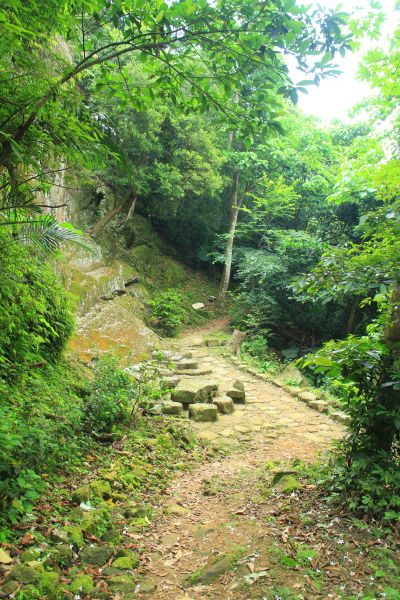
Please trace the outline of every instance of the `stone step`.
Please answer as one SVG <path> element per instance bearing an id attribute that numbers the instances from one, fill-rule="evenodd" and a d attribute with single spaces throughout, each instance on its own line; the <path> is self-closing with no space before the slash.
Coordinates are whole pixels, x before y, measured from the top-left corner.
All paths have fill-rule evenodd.
<path id="1" fill-rule="evenodd" d="M 195 360 L 190 359 L 184 360 L 182 360 L 176 364 L 177 370 L 180 371 L 196 369 L 198 368 L 198 362 Z"/>
<path id="2" fill-rule="evenodd" d="M 208 375 L 212 373 L 212 369 L 194 369 L 190 370 L 179 370 L 179 375 L 196 376 L 203 376 Z"/>

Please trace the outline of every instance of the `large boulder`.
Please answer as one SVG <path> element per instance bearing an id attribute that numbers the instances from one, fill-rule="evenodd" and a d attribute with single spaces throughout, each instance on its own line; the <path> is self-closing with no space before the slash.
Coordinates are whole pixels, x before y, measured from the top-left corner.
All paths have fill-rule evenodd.
<path id="1" fill-rule="evenodd" d="M 219 413 L 224 414 L 230 414 L 234 412 L 234 403 L 232 398 L 227 396 L 222 396 L 224 397 L 220 397 L 214 398 L 213 403 L 217 408 Z"/>
<path id="2" fill-rule="evenodd" d="M 207 402 L 211 402 L 218 388 L 218 383 L 196 379 L 186 379 L 181 381 L 171 393 L 171 400 L 175 402 L 180 402 L 185 405 L 193 404 L 198 402 L 202 403 Z"/>
<path id="3" fill-rule="evenodd" d="M 162 414 L 167 415 L 173 415 L 178 416 L 183 414 L 183 404 L 179 402 L 175 402 L 171 401 L 173 402 L 165 402 L 162 406 Z"/>
<path id="4" fill-rule="evenodd" d="M 197 403 L 189 405 L 189 417 L 197 422 L 212 422 L 217 420 L 217 407 L 212 404 Z"/>

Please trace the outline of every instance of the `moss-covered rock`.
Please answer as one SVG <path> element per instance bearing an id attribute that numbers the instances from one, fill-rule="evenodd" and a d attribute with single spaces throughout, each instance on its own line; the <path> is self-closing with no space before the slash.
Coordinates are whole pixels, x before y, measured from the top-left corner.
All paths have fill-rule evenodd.
<path id="1" fill-rule="evenodd" d="M 124 556 L 120 557 L 113 561 L 112 566 L 119 569 L 126 570 L 131 570 L 135 568 L 139 563 L 138 557 L 135 555 L 131 554 L 130 556 Z"/>
<path id="2" fill-rule="evenodd" d="M 78 504 L 82 503 L 83 502 L 87 502 L 90 498 L 90 488 L 88 484 L 85 484 L 74 490 L 71 497 L 72 501 Z"/>
<path id="3" fill-rule="evenodd" d="M 20 556 L 20 560 L 22 563 L 26 563 L 30 562 L 35 561 L 40 557 L 41 553 L 42 552 L 40 548 L 31 548 L 29 549 L 24 551 Z"/>
<path id="4" fill-rule="evenodd" d="M 73 544 L 79 548 L 81 548 L 84 544 L 84 540 L 82 530 L 80 527 L 73 525 L 67 525 L 64 529 L 67 534 L 67 541 Z"/>
<path id="5" fill-rule="evenodd" d="M 40 590 L 45 594 L 47 599 L 55 599 L 59 596 L 58 592 L 59 592 L 59 577 L 58 573 L 54 572 L 45 572 L 40 576 L 39 585 Z"/>
<path id="6" fill-rule="evenodd" d="M 114 550 L 107 546 L 86 546 L 81 552 L 81 558 L 84 563 L 102 566 L 110 559 L 113 554 Z"/>
<path id="7" fill-rule="evenodd" d="M 70 587 L 71 592 L 77 595 L 84 594 L 88 594 L 94 590 L 94 586 L 93 577 L 89 575 L 85 574 L 81 574 L 76 577 L 72 583 Z"/>
<path id="8" fill-rule="evenodd" d="M 97 480 L 92 482 L 91 482 L 89 486 L 91 495 L 98 498 L 105 499 L 109 498 L 112 494 L 111 486 L 109 481 L 103 480 Z"/>
<path id="9" fill-rule="evenodd" d="M 123 593 L 130 593 L 135 591 L 136 587 L 136 583 L 134 579 L 130 576 L 126 575 L 117 575 L 110 578 L 108 582 L 113 591 Z"/>
<path id="10" fill-rule="evenodd" d="M 301 485 L 294 475 L 290 474 L 287 474 L 280 477 L 273 485 L 276 490 L 283 494 L 289 494 L 295 491 L 301 487 Z"/>
<path id="11" fill-rule="evenodd" d="M 20 583 L 16 580 L 10 580 L 3 584 L 1 591 L 4 596 L 7 597 L 15 593 L 20 586 Z"/>
<path id="12" fill-rule="evenodd" d="M 40 574 L 36 570 L 20 563 L 14 566 L 9 575 L 9 578 L 17 581 L 23 584 L 38 583 Z"/>

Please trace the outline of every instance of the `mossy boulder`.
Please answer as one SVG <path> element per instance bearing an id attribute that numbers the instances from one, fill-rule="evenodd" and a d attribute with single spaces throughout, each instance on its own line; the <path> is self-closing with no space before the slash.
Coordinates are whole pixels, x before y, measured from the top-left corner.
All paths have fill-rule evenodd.
<path id="1" fill-rule="evenodd" d="M 84 484 L 86 485 L 81 486 L 73 491 L 72 494 L 71 498 L 73 502 L 79 504 L 83 502 L 88 502 L 90 498 L 90 488 L 88 484 Z"/>
<path id="2" fill-rule="evenodd" d="M 274 484 L 273 482 L 273 487 L 279 492 L 283 494 L 289 494 L 297 490 L 301 487 L 301 484 L 293 474 L 285 474 L 280 477 Z"/>
<path id="3" fill-rule="evenodd" d="M 103 480 L 97 480 L 92 482 L 91 482 L 89 486 L 91 495 L 98 498 L 105 499 L 109 498 L 112 494 L 111 486 L 109 481 Z"/>
<path id="4" fill-rule="evenodd" d="M 179 416 L 183 414 L 183 404 L 178 402 L 174 402 L 170 401 L 172 402 L 165 402 L 162 406 L 162 413 L 165 415 L 172 415 Z"/>
<path id="5" fill-rule="evenodd" d="M 120 557 L 113 561 L 112 566 L 119 569 L 126 570 L 131 570 L 135 568 L 139 563 L 137 556 L 133 555 L 129 555 L 131 556 L 124 556 Z"/>
<path id="6" fill-rule="evenodd" d="M 43 551 L 39 548 L 31 548 L 29 549 L 24 551 L 20 556 L 20 560 L 22 563 L 26 563 L 30 562 L 35 561 L 39 558 L 42 552 Z"/>
<path id="7" fill-rule="evenodd" d="M 191 585 L 199 585 L 197 584 L 207 585 L 212 583 L 222 575 L 227 572 L 233 569 L 241 554 L 239 551 L 234 551 L 211 561 L 203 567 L 191 575 L 187 579 L 187 583 Z"/>
<path id="8" fill-rule="evenodd" d="M 84 540 L 82 530 L 80 527 L 73 525 L 67 525 L 64 529 L 67 534 L 67 540 L 72 544 L 73 544 L 79 548 L 83 547 L 84 543 Z"/>
<path id="9" fill-rule="evenodd" d="M 148 580 L 142 580 L 138 582 L 139 589 L 138 592 L 140 594 L 149 594 L 153 593 L 156 589 L 156 584 Z"/>
<path id="10" fill-rule="evenodd" d="M 197 422 L 211 422 L 216 421 L 218 417 L 218 413 L 216 405 L 210 404 L 198 403 L 196 404 L 191 404 L 189 407 L 189 417 L 193 420 Z"/>
<path id="11" fill-rule="evenodd" d="M 103 566 L 110 559 L 114 552 L 113 548 L 106 546 L 97 546 L 86 546 L 81 552 L 81 558 L 82 562 L 99 566 Z"/>
<path id="12" fill-rule="evenodd" d="M 93 577 L 89 575 L 85 574 L 81 574 L 76 577 L 73 581 L 70 587 L 71 592 L 77 595 L 86 594 L 90 593 L 94 590 L 94 586 Z"/>
<path id="13" fill-rule="evenodd" d="M 123 574 L 125 575 L 116 575 L 111 577 L 108 581 L 109 586 L 111 587 L 113 592 L 128 593 L 135 592 L 136 587 L 136 583 L 134 579 L 130 576 Z"/>
<path id="14" fill-rule="evenodd" d="M 20 583 L 16 580 L 10 580 L 3 584 L 1 591 L 5 598 L 13 594 L 17 591 L 20 586 Z"/>
<path id="15" fill-rule="evenodd" d="M 9 578 L 17 581 L 23 584 L 38 583 L 40 575 L 36 570 L 21 563 L 18 564 L 14 566 L 9 575 Z"/>
<path id="16" fill-rule="evenodd" d="M 44 593 L 46 598 L 51 599 L 55 599 L 59 597 L 59 578 L 60 580 L 59 574 L 53 571 L 54 572 L 44 572 L 40 577 L 39 584 L 39 588 L 43 594 Z"/>
<path id="17" fill-rule="evenodd" d="M 116 545 L 120 543 L 121 541 L 121 535 L 119 530 L 112 529 L 112 530 L 105 531 L 101 536 L 101 541 Z"/>

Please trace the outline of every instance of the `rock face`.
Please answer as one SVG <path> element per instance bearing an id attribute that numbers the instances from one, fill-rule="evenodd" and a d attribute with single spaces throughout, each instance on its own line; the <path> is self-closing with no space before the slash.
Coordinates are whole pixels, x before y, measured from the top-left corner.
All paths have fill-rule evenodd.
<path id="1" fill-rule="evenodd" d="M 224 414 L 230 414 L 234 412 L 234 404 L 233 399 L 227 396 L 222 396 L 224 397 L 218 397 L 214 398 L 213 403 L 217 408 L 219 413 Z"/>
<path id="2" fill-rule="evenodd" d="M 213 404 L 196 403 L 198 404 L 191 404 L 189 407 L 189 415 L 192 420 L 199 422 L 212 422 L 217 420 L 217 407 Z"/>

